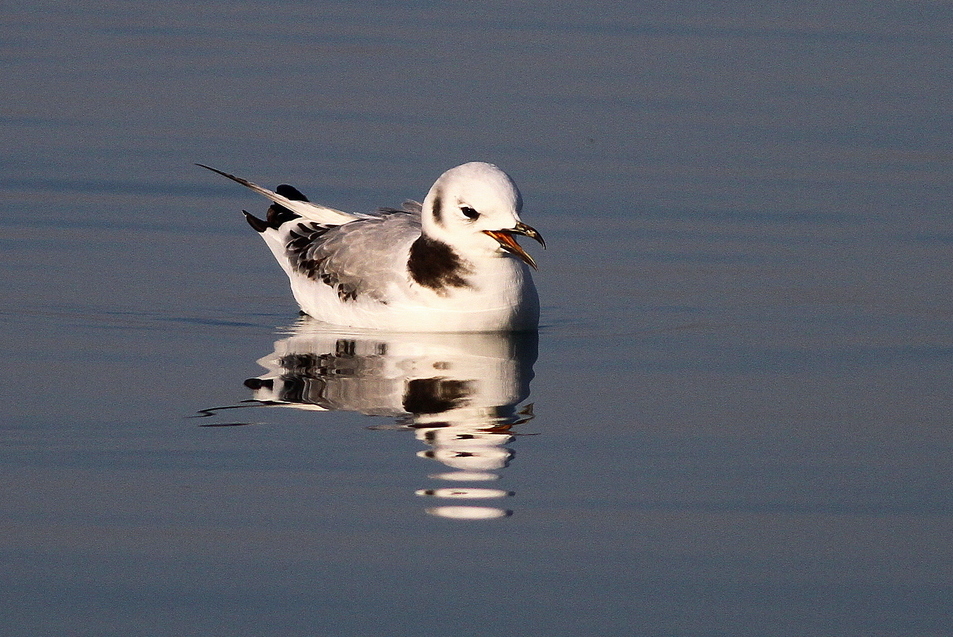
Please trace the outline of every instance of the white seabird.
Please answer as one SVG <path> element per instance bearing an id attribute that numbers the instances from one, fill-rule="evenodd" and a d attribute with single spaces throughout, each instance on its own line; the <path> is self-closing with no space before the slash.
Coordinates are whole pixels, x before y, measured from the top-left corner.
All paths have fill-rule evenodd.
<path id="1" fill-rule="evenodd" d="M 373 215 L 347 213 L 312 203 L 294 187 L 282 184 L 273 192 L 241 178 L 204 165 L 197 164 L 256 191 L 274 202 L 264 220 L 245 212 L 248 223 L 260 233 L 289 278 L 295 298 L 304 312 L 326 323 L 357 328 L 398 331 L 480 332 L 532 330 L 538 328 L 539 299 L 529 268 L 537 268 L 534 259 L 515 241 L 514 234 L 527 236 L 546 246 L 539 232 L 520 220 L 522 197 L 512 178 L 493 164 L 472 161 L 446 171 L 432 186 L 422 204 L 408 200 L 401 209 L 383 209 Z"/>

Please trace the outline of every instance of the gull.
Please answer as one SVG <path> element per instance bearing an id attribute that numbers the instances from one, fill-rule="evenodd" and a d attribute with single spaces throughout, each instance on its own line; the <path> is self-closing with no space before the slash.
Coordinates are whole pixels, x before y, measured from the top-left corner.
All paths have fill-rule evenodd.
<path id="1" fill-rule="evenodd" d="M 290 280 L 292 292 L 303 312 L 320 321 L 337 326 L 400 332 L 498 332 L 536 330 L 539 322 L 539 298 L 529 269 L 537 267 L 533 258 L 517 243 L 514 235 L 524 235 L 546 246 L 540 233 L 521 221 L 522 196 L 512 179 L 496 165 L 471 161 L 447 170 L 437 179 L 421 203 L 407 200 L 400 209 L 382 208 L 375 214 L 347 213 L 310 202 L 297 188 L 284 184 L 272 191 L 241 178 L 203 164 L 196 164 L 262 194 L 273 202 L 263 220 L 243 210 L 247 222 L 261 235 Z"/>

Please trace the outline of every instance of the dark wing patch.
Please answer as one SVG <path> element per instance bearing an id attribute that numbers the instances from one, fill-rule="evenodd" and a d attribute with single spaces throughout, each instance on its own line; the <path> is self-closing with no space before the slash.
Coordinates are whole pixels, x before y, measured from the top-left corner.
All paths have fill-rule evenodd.
<path id="1" fill-rule="evenodd" d="M 333 226 L 327 226 L 314 222 L 298 224 L 295 228 L 289 229 L 288 240 L 286 244 L 286 251 L 291 265 L 294 270 L 314 280 L 318 280 L 335 289 L 342 300 L 355 300 L 357 296 L 357 290 L 354 286 L 345 284 L 336 278 L 333 273 L 322 267 L 326 261 L 326 257 L 316 257 L 314 249 L 315 242 L 327 233 Z"/>
<path id="2" fill-rule="evenodd" d="M 256 217 L 247 211 L 242 210 L 246 220 L 253 229 L 260 233 L 261 233 L 268 229 L 270 226 L 267 221 L 261 219 Z"/>
<path id="3" fill-rule="evenodd" d="M 269 226 L 276 229 L 283 224 L 289 221 L 300 218 L 300 215 L 279 204 L 275 203 L 269 207 L 267 214 L 267 221 Z"/>
<path id="4" fill-rule="evenodd" d="M 273 203 L 268 209 L 265 221 L 243 210 L 246 220 L 252 228 L 261 233 L 270 228 L 277 229 L 284 223 L 301 217 L 300 215 L 277 203 Z M 294 187 L 287 184 L 281 184 L 276 189 L 276 193 L 291 200 L 308 202 L 307 197 Z M 242 184 L 243 180 L 226 175 Z"/>
<path id="5" fill-rule="evenodd" d="M 281 184 L 276 189 L 276 193 L 291 200 L 308 202 L 310 200 L 293 186 L 286 184 Z"/>
<path id="6" fill-rule="evenodd" d="M 300 218 L 300 215 L 276 203 L 268 208 L 266 219 L 263 220 L 252 215 L 246 211 L 243 211 L 246 219 L 253 229 L 260 233 L 270 228 L 277 229 L 283 224 L 289 221 Z"/>
<path id="7" fill-rule="evenodd" d="M 470 286 L 469 282 L 463 277 L 471 272 L 469 265 L 448 244 L 422 236 L 412 244 L 408 261 L 408 270 L 413 280 L 419 284 L 432 289 L 439 294 L 446 295 L 451 287 L 465 288 Z"/>

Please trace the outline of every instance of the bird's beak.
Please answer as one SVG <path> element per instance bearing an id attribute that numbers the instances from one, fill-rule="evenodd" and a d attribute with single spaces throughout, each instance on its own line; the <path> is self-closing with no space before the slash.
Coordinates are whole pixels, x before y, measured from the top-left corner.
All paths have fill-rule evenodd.
<path id="1" fill-rule="evenodd" d="M 523 261 L 533 268 L 538 269 L 536 262 L 517 242 L 512 234 L 520 234 L 531 238 L 537 241 L 545 248 L 545 242 L 540 234 L 532 227 L 519 221 L 514 228 L 494 231 L 488 230 L 484 230 L 483 232 L 498 241 L 502 248 L 506 251 L 516 255 Z"/>

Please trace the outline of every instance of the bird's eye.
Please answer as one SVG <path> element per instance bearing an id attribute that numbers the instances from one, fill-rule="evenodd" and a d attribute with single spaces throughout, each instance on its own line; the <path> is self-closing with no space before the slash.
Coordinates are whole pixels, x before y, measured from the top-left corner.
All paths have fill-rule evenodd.
<path id="1" fill-rule="evenodd" d="M 473 220 L 477 219 L 481 214 L 473 208 L 468 206 L 461 206 L 460 208 L 462 213 L 469 219 Z"/>

